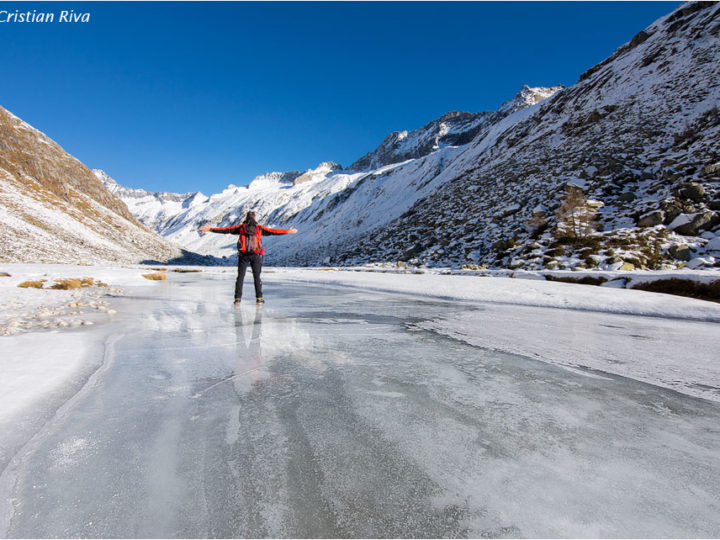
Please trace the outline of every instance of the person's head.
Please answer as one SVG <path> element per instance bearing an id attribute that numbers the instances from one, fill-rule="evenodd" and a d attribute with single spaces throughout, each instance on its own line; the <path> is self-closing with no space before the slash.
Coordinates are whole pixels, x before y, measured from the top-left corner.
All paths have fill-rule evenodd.
<path id="1" fill-rule="evenodd" d="M 256 222 L 255 214 L 253 211 L 249 211 L 246 216 L 245 221 L 247 223 Z"/>

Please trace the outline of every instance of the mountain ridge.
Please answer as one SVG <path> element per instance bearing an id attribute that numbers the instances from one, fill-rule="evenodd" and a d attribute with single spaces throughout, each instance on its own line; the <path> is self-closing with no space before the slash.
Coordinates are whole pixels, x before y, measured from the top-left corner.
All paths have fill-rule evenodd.
<path id="1" fill-rule="evenodd" d="M 388 135 L 378 147 L 350 165 L 347 169 L 360 171 L 373 169 L 424 156 L 444 146 L 461 146 L 470 142 L 484 128 L 510 114 L 522 109 L 536 104 L 562 90 L 564 86 L 530 88 L 525 85 L 512 99 L 507 101 L 496 111 L 483 111 L 476 113 L 457 111 L 451 111 L 415 130 L 395 131 Z"/>
<path id="2" fill-rule="evenodd" d="M 62 149 L 60 145 L 7 110 L 0 106 L 0 223 L 3 240 L 0 246 L 0 260 L 19 262 L 137 262 L 150 259 L 170 259 L 182 256 L 182 250 L 150 231 L 135 218 L 121 199 L 110 193 L 85 165 Z"/>
<path id="3" fill-rule="evenodd" d="M 206 223 L 229 225 L 241 219 L 247 211 L 253 209 L 261 220 L 273 226 L 297 225 L 305 228 L 305 234 L 284 242 L 273 238 L 266 240 L 274 246 L 267 260 L 273 261 L 288 255 L 294 249 L 307 253 L 316 253 L 321 260 L 327 259 L 319 250 L 334 251 L 333 243 L 324 238 L 329 234 L 349 244 L 366 232 L 375 219 L 379 225 L 393 218 L 441 181 L 436 178 L 462 148 L 444 143 L 471 140 L 479 130 L 488 129 L 512 114 L 508 111 L 498 114 L 493 112 L 467 113 L 452 111 L 418 129 L 407 132 L 403 139 L 415 140 L 412 151 L 417 157 L 396 161 L 397 152 L 389 157 L 382 144 L 368 155 L 382 156 L 379 162 L 392 161 L 374 169 L 358 170 L 358 166 L 345 168 L 328 161 L 306 171 L 273 172 L 259 175 L 246 187 L 229 186 L 221 192 L 203 199 L 193 209 L 175 202 L 160 203 L 160 199 L 168 199 L 167 194 L 152 194 L 139 189 L 124 199 L 139 219 L 154 230 L 191 250 L 216 256 L 233 257 L 234 245 L 218 235 L 203 235 L 196 230 Z M 510 102 L 518 109 L 532 105 L 527 95 L 551 95 L 562 87 L 537 89 L 535 94 L 526 85 Z M 293 264 L 302 264 L 304 259 L 290 256 Z M 441 129 L 448 122 L 455 122 L 450 129 Z M 327 218 L 342 207 L 347 208 L 333 217 Z M 383 194 L 390 197 L 387 201 L 378 200 Z M 108 188 L 117 190 L 113 183 L 107 183 Z M 96 174 L 101 179 L 104 173 L 96 170 Z M 421 178 L 410 178 L 418 173 Z"/>

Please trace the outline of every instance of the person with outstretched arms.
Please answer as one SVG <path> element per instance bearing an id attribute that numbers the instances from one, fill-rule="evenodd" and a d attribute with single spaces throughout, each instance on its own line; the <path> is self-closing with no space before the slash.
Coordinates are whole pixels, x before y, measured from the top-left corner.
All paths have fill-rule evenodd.
<path id="1" fill-rule="evenodd" d="M 262 283 L 260 277 L 265 250 L 262 246 L 262 235 L 271 235 L 294 234 L 298 231 L 294 228 L 286 229 L 272 229 L 257 223 L 254 212 L 250 211 L 242 223 L 234 226 L 226 227 L 217 227 L 203 226 L 199 229 L 204 232 L 239 235 L 237 246 L 238 250 L 238 273 L 235 286 L 234 304 L 239 307 L 241 300 L 243 283 L 247 267 L 250 266 L 253 274 L 256 299 L 256 305 L 262 305 L 264 301 L 262 294 Z"/>

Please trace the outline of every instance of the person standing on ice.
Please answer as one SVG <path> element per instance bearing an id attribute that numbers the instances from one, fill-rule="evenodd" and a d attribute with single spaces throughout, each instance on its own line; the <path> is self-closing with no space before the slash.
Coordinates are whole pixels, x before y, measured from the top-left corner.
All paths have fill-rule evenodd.
<path id="1" fill-rule="evenodd" d="M 257 223 L 254 212 L 249 211 L 243 223 L 229 227 L 218 227 L 212 228 L 206 225 L 200 228 L 201 231 L 225 234 L 234 234 L 239 235 L 237 246 L 238 250 L 238 273 L 235 286 L 234 303 L 237 307 L 241 302 L 243 282 L 248 265 L 250 265 L 253 274 L 256 297 L 256 302 L 259 306 L 264 303 L 262 292 L 262 284 L 260 276 L 262 267 L 263 257 L 265 251 L 262 245 L 261 239 L 263 235 L 295 234 L 297 230 L 293 228 L 287 229 L 271 229 Z"/>

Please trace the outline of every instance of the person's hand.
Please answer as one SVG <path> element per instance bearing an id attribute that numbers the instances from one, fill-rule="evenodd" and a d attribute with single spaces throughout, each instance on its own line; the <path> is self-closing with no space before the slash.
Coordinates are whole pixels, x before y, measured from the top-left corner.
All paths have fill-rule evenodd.
<path id="1" fill-rule="evenodd" d="M 200 231 L 205 232 L 209 232 L 211 227 L 209 225 L 205 225 L 205 226 L 200 227 Z"/>
<path id="2" fill-rule="evenodd" d="M 289 234 L 293 234 L 297 233 L 297 229 L 291 227 L 288 231 Z"/>

